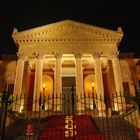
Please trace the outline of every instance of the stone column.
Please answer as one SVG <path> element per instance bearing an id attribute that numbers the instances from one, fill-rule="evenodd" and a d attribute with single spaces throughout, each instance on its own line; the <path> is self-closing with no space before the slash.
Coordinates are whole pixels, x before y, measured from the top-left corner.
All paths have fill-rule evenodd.
<path id="1" fill-rule="evenodd" d="M 82 59 L 82 54 L 80 53 L 75 53 L 74 55 L 76 59 L 76 94 L 79 100 L 82 94 L 83 97 L 83 72 L 82 65 L 82 61 L 81 57 Z M 77 102 L 77 111 L 84 110 L 84 104 L 82 105 L 79 103 L 82 102 L 81 100 L 78 104 Z"/>
<path id="2" fill-rule="evenodd" d="M 115 85 L 117 94 L 118 93 L 120 93 L 120 91 L 123 95 L 123 87 L 121 73 L 120 65 L 118 57 L 119 52 L 118 51 L 116 52 L 112 52 L 112 63 L 114 75 Z"/>
<path id="3" fill-rule="evenodd" d="M 93 56 L 95 63 L 95 74 L 96 86 L 96 90 L 97 96 L 98 96 L 102 95 L 100 96 L 104 97 L 104 93 L 103 82 L 102 71 L 101 64 L 100 55 L 101 57 L 101 52 L 96 52 L 91 55 Z"/>
<path id="4" fill-rule="evenodd" d="M 28 106 L 27 107 L 28 103 L 28 98 L 29 94 L 28 96 L 28 90 L 29 86 L 26 85 L 29 85 L 29 74 L 28 76 L 29 69 L 29 63 L 27 60 L 24 65 L 24 70 L 23 83 L 22 90 L 24 101 L 24 114 L 26 114 Z"/>
<path id="5" fill-rule="evenodd" d="M 92 55 L 94 59 L 95 63 L 95 78 L 96 92 L 98 98 L 99 100 L 101 96 L 102 101 L 99 101 L 98 99 L 98 105 L 99 113 L 104 114 L 103 109 L 104 111 L 105 106 L 104 101 L 104 90 L 103 83 L 102 70 L 100 56 L 101 56 L 101 52 L 94 52 Z"/>
<path id="6" fill-rule="evenodd" d="M 34 89 L 34 100 L 39 100 L 40 95 L 42 92 L 42 73 L 43 69 L 42 71 L 43 67 L 43 54 L 39 53 L 36 53 L 37 60 L 36 61 L 35 74 Z M 33 110 L 35 111 L 39 110 L 39 104 L 37 101 L 34 105 L 33 103 Z"/>
<path id="7" fill-rule="evenodd" d="M 61 110 L 60 103 L 61 103 L 60 100 L 60 94 L 62 94 L 62 63 L 61 59 L 62 57 L 62 53 L 56 53 L 58 52 L 54 53 L 54 56 L 56 60 L 55 63 L 55 87 L 54 92 L 56 97 L 56 94 L 58 98 L 57 99 L 56 101 L 55 99 L 55 104 L 56 104 L 58 105 L 54 106 L 54 110 L 57 111 L 61 111 L 60 108 Z"/>
<path id="8" fill-rule="evenodd" d="M 21 95 L 22 93 L 23 80 L 24 68 L 25 60 L 26 56 L 23 54 L 19 53 L 18 56 L 19 58 L 17 62 L 16 73 L 15 79 L 14 90 L 14 95 Z"/>
<path id="9" fill-rule="evenodd" d="M 23 88 L 23 83 L 24 69 L 25 60 L 26 56 L 22 53 L 23 54 L 19 53 L 18 52 L 18 56 L 19 58 L 17 62 L 16 72 L 15 81 L 14 87 L 14 91 L 13 95 L 16 96 L 18 96 L 18 99 L 21 99 L 19 100 L 14 104 L 13 105 L 13 110 L 16 111 L 22 111 L 24 108 L 24 102 L 23 97 L 24 97 L 23 93 L 24 94 L 22 90 Z"/>
<path id="10" fill-rule="evenodd" d="M 125 109 L 126 107 L 125 102 L 125 98 L 122 96 L 124 95 L 123 90 L 123 85 L 122 81 L 121 72 L 120 65 L 118 57 L 119 52 L 117 51 L 113 52 L 112 53 L 112 63 L 114 75 L 115 86 L 117 95 L 118 97 L 114 99 L 117 99 L 113 101 L 115 102 L 114 104 L 115 110 L 121 111 L 119 112 L 122 113 Z M 120 99 L 120 92 L 121 94 L 122 97 Z"/>

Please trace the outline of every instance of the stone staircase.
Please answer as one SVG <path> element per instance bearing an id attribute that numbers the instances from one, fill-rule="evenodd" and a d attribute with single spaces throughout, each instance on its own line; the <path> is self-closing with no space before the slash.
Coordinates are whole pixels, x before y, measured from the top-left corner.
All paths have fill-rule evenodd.
<path id="1" fill-rule="evenodd" d="M 91 121 L 91 117 L 88 115 L 75 115 L 73 119 L 73 117 L 74 116 L 62 115 L 56 115 L 58 116 L 53 116 L 48 122 L 41 135 L 39 138 L 39 140 L 73 140 L 106 140 L 102 134 L 99 131 L 96 127 L 94 123 Z M 73 121 L 74 119 L 74 127 L 73 125 Z"/>
<path id="2" fill-rule="evenodd" d="M 44 128 L 47 123 L 47 121 L 48 121 L 50 117 L 46 117 L 48 118 L 42 118 L 41 120 L 37 119 L 33 119 L 29 120 L 25 119 L 18 119 L 14 121 L 10 125 L 6 127 L 5 135 L 5 139 L 3 140 L 26 140 L 24 139 L 29 140 L 27 139 L 33 140 L 31 139 L 36 140 L 37 138 L 37 137 L 41 131 L 43 131 Z M 33 124 L 34 128 L 33 129 L 34 135 L 32 136 L 26 136 L 26 131 L 27 123 L 29 123 L 29 122 Z"/>
<path id="3" fill-rule="evenodd" d="M 135 130 L 135 126 L 130 123 L 130 122 L 126 120 L 122 117 L 116 116 L 107 118 L 99 117 L 91 117 L 88 115 L 86 115 L 85 120 L 83 115 L 76 115 L 79 116 L 75 119 L 77 120 L 81 123 L 77 123 L 77 127 L 79 132 L 77 134 L 79 135 L 79 139 L 77 140 L 91 140 L 95 139 L 95 134 L 93 130 L 95 129 L 98 134 L 102 134 L 99 136 L 101 137 L 100 140 L 105 140 L 103 139 L 110 140 L 138 140 L 137 134 Z M 41 133 L 41 136 L 46 128 L 47 130 L 47 125 L 51 128 L 52 128 L 57 125 L 57 129 L 55 130 L 64 130 L 65 123 L 64 121 L 65 115 L 56 115 L 58 116 L 53 116 L 42 119 L 41 120 L 37 119 L 32 119 L 31 121 L 34 126 L 34 135 L 32 136 L 26 136 L 26 126 L 29 120 L 24 119 L 20 119 L 15 121 L 6 128 L 5 139 L 6 140 L 31 140 L 38 140 L 38 137 Z M 49 125 L 49 121 L 53 121 L 52 126 L 51 123 Z M 40 136 L 40 140 L 48 140 L 46 139 L 41 139 L 41 137 Z M 91 139 L 88 137 L 92 135 L 92 139 Z M 52 133 L 48 131 L 47 131 L 44 133 L 49 132 L 51 135 Z M 55 129 L 53 129 L 53 134 L 55 135 L 54 133 Z M 64 132 L 62 136 L 63 138 L 64 136 Z M 94 124 L 94 127 L 91 125 Z M 62 140 L 64 139 L 60 139 L 58 140 Z M 61 129 L 59 127 L 60 125 Z M 92 130 L 90 128 L 91 126 Z M 58 135 L 58 134 L 59 133 L 55 134 Z M 62 118 L 64 119 L 59 119 Z M 89 123 L 91 122 L 92 124 Z M 93 136 L 92 134 L 93 132 Z"/>
<path id="4" fill-rule="evenodd" d="M 97 127 L 104 136 L 110 140 L 138 140 L 137 134 L 135 128 L 136 127 L 128 122 L 129 121 L 124 120 L 124 118 L 120 118 L 120 117 L 115 116 L 113 117 L 109 117 L 107 121 L 107 118 L 94 118 L 94 120 L 93 120 L 95 123 Z"/>

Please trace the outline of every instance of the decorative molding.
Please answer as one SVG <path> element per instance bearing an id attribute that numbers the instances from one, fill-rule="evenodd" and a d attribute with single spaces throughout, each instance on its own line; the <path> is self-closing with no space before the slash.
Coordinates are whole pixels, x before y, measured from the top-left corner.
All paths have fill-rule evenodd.
<path id="1" fill-rule="evenodd" d="M 35 52 L 35 54 L 38 60 L 39 59 L 43 59 L 44 58 L 44 54 L 42 53 Z"/>
<path id="2" fill-rule="evenodd" d="M 57 59 L 61 59 L 63 55 L 62 53 L 58 52 L 53 52 L 55 58 Z"/>
<path id="3" fill-rule="evenodd" d="M 92 54 L 90 53 L 95 52 L 102 51 L 104 56 L 108 56 L 108 59 L 112 59 L 111 55 L 112 51 L 116 51 L 117 47 L 117 46 L 110 44 L 109 43 L 107 47 L 104 43 L 100 44 L 89 44 L 85 42 L 86 43 L 77 42 L 79 43 L 60 43 L 60 44 L 58 43 L 54 44 L 56 43 L 49 43 L 51 44 L 45 43 L 47 44 L 43 44 L 39 45 L 42 47 L 38 47 L 37 43 L 36 45 L 35 43 L 34 46 L 29 45 L 29 44 L 22 46 L 22 48 L 18 48 L 20 49 L 18 51 L 22 53 L 23 52 L 29 57 L 34 57 L 36 56 L 34 52 L 36 51 L 37 53 L 41 53 L 45 55 L 52 55 L 52 56 L 54 55 L 54 51 L 57 52 L 59 52 L 63 54 L 70 54 L 79 53 L 79 52 L 83 54 L 83 55 L 88 54 Z"/>
<path id="4" fill-rule="evenodd" d="M 112 51 L 111 55 L 113 59 L 114 58 L 118 58 L 119 52 L 120 51 Z"/>
<path id="5" fill-rule="evenodd" d="M 25 60 L 27 56 L 23 53 L 21 53 L 17 52 L 17 55 L 19 59 L 21 59 Z"/>
<path id="6" fill-rule="evenodd" d="M 94 34 L 100 36 L 108 36 L 106 37 L 114 35 L 115 36 L 122 36 L 122 33 L 118 33 L 118 29 L 117 31 L 112 30 L 99 27 L 95 26 L 82 23 L 73 21 L 71 20 L 64 20 L 59 22 L 53 23 L 46 25 L 31 29 L 19 32 L 17 32 L 23 35 L 28 35 L 28 37 L 33 37 L 34 35 L 36 36 L 40 36 L 53 33 L 58 31 L 76 31 L 74 30 L 83 31 L 81 32 L 86 31 L 87 34 L 92 33 L 90 34 Z"/>
<path id="7" fill-rule="evenodd" d="M 58 42 L 98 42 L 111 42 L 116 44 L 116 43 L 120 42 L 123 36 L 123 32 L 120 32 L 111 30 L 94 26 L 77 22 L 69 20 L 65 20 L 60 22 L 54 23 L 36 28 L 20 32 L 19 33 L 16 29 L 13 33 L 12 36 L 16 44 L 24 44 L 28 43 L 32 44 L 35 43 Z"/>
<path id="8" fill-rule="evenodd" d="M 121 39 L 116 38 L 118 39 L 111 37 L 113 38 L 101 37 L 103 38 L 99 37 L 101 38 L 97 37 L 92 37 L 94 36 L 90 37 L 90 35 L 87 39 L 86 37 L 84 38 L 76 38 L 78 35 L 71 37 L 63 37 L 63 36 L 58 38 L 54 37 L 55 38 L 47 37 L 39 37 L 38 39 L 38 37 L 31 39 L 25 37 L 17 38 L 15 41 L 15 43 L 20 44 L 27 44 L 42 43 L 61 43 L 65 42 L 63 43 L 78 42 L 85 42 L 94 43 L 98 43 L 102 42 L 103 43 L 107 43 L 118 44 L 118 41 L 120 44 Z"/>
<path id="9" fill-rule="evenodd" d="M 77 59 L 81 59 L 82 57 L 82 53 L 76 52 L 78 53 L 74 53 L 75 58 Z"/>
<path id="10" fill-rule="evenodd" d="M 102 54 L 101 50 L 100 52 L 93 52 L 92 55 L 94 59 L 99 58 L 100 58 Z"/>

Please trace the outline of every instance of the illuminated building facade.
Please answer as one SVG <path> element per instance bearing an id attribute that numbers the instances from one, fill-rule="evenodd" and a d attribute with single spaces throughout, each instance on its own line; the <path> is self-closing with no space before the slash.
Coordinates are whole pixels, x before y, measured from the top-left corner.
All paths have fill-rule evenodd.
<path id="1" fill-rule="evenodd" d="M 95 95 L 104 97 L 104 93 L 111 97 L 113 92 L 119 94 L 120 92 L 124 94 L 128 93 L 134 96 L 135 90 L 134 84 L 139 89 L 140 70 L 139 65 L 139 59 L 129 58 L 124 58 L 119 54 L 118 49 L 120 43 L 122 39 L 123 35 L 122 29 L 120 27 L 115 31 L 81 23 L 69 20 L 65 20 L 59 22 L 20 32 L 14 29 L 12 36 L 14 41 L 18 48 L 18 58 L 10 58 L 2 56 L 2 60 L 0 62 L 0 69 L 1 73 L 0 78 L 0 91 L 2 92 L 4 80 L 7 83 L 9 92 L 13 91 L 13 95 L 19 95 L 24 94 L 29 97 L 33 99 L 40 96 L 41 93 L 44 96 L 56 94 L 59 98 L 60 94 L 66 94 L 70 93 L 71 87 L 74 86 L 76 90 L 76 95 L 79 96 L 84 93 L 87 95 L 93 93 Z M 33 103 L 29 103 L 30 105 Z M 78 104 L 77 109 L 78 111 Z"/>

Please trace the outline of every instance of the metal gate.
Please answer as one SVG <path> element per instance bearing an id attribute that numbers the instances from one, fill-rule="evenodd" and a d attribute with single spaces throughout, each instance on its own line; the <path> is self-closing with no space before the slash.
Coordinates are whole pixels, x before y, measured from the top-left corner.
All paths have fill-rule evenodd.
<path id="1" fill-rule="evenodd" d="M 16 97 L 12 96 L 11 97 L 4 91 L 1 97 L 1 101 L 0 105 L 1 109 L 1 140 L 12 139 L 17 139 L 20 137 L 27 139 L 27 137 L 31 137 L 35 139 L 39 138 L 42 131 L 47 123 L 47 121 L 51 116 L 58 115 L 72 115 L 73 117 L 80 114 L 80 115 L 85 114 L 90 115 L 93 122 L 96 126 L 99 131 L 103 134 L 106 139 L 111 140 L 138 140 L 139 138 L 140 125 L 139 112 L 139 98 L 133 97 L 126 97 L 122 94 L 111 94 L 111 98 L 94 95 L 92 93 L 76 96 L 74 87 L 70 89 L 68 93 L 67 92 L 61 95 L 57 95 L 52 94 L 52 96 L 42 97 L 41 95 L 33 100 L 32 106 L 32 110 L 28 110 L 28 104 L 25 102 L 29 99 L 25 95 L 17 96 Z M 33 135 L 28 136 L 26 130 L 29 123 L 34 125 Z M 6 122 L 6 117 L 8 121 Z"/>

